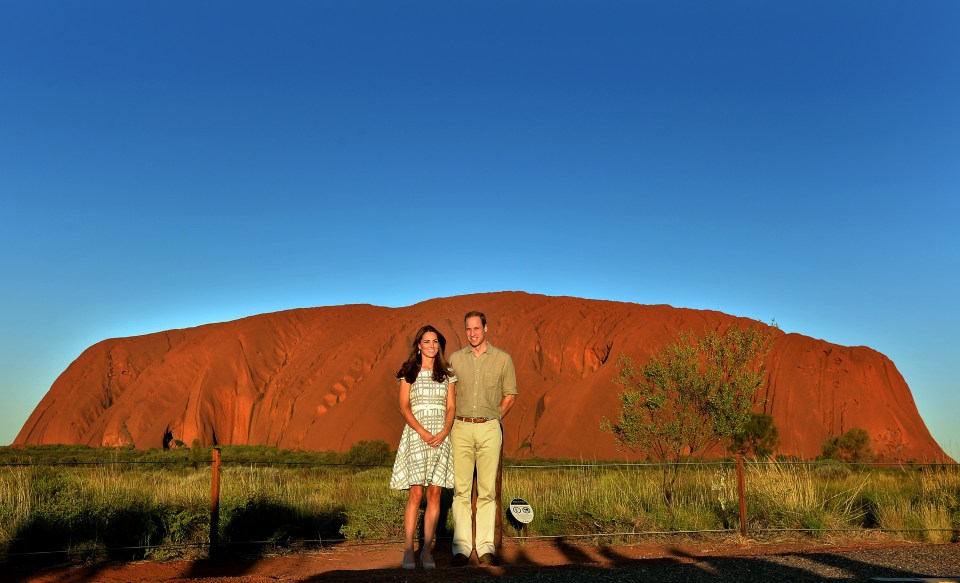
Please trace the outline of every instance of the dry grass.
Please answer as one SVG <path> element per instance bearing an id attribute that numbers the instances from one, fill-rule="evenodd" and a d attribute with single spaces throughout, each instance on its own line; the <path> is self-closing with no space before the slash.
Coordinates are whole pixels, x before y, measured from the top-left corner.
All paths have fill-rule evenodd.
<path id="1" fill-rule="evenodd" d="M 28 542 L 34 546 L 91 544 L 109 546 L 120 540 L 151 547 L 179 543 L 202 543 L 207 541 L 211 490 L 209 467 L 164 467 L 108 464 L 76 467 L 0 467 L 0 548 L 16 550 Z M 960 470 L 956 466 L 883 470 L 832 465 L 776 463 L 748 463 L 745 474 L 749 528 L 752 532 L 801 530 L 812 536 L 827 537 L 833 532 L 884 530 L 907 539 L 941 542 L 952 540 L 960 522 Z M 709 464 L 684 468 L 672 505 L 663 500 L 660 466 L 599 466 L 504 469 L 503 502 L 524 497 L 534 508 L 535 520 L 527 527 L 530 536 L 590 535 L 618 541 L 638 532 L 733 531 L 740 529 L 736 473 L 732 465 Z M 223 468 L 221 485 L 222 541 L 269 541 L 279 544 L 336 537 L 383 540 L 400 538 L 405 493 L 388 490 L 390 468 L 298 467 L 230 464 Z"/>

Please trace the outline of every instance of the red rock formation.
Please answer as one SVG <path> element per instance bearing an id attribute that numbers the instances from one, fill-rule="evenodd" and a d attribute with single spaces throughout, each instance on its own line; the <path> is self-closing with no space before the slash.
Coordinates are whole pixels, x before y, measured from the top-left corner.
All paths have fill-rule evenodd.
<path id="1" fill-rule="evenodd" d="M 186 443 L 271 445 L 290 449 L 345 450 L 356 441 L 380 439 L 395 446 L 403 423 L 397 408 L 395 372 L 406 356 L 413 333 L 424 323 L 431 323 L 448 337 L 448 353 L 463 346 L 462 316 L 474 308 L 488 313 L 489 340 L 514 355 L 520 392 L 517 404 L 504 423 L 506 455 L 516 457 L 630 459 L 630 453 L 618 451 L 612 437 L 598 430 L 602 417 L 616 418 L 618 406 L 614 361 L 623 352 L 642 362 L 685 330 L 698 334 L 735 323 L 759 324 L 716 312 L 511 292 L 499 292 L 437 299 L 402 308 L 354 305 L 283 311 L 230 322 L 101 342 L 86 350 L 57 380 L 18 434 L 15 444 L 78 444 L 156 448 L 172 438 Z M 890 360 L 870 348 L 841 346 L 776 330 L 763 409 L 773 414 L 781 435 L 781 453 L 807 458 L 818 456 L 823 440 L 857 426 L 869 430 L 876 451 L 888 459 L 928 461 L 949 459 L 927 431 L 904 380 Z"/>

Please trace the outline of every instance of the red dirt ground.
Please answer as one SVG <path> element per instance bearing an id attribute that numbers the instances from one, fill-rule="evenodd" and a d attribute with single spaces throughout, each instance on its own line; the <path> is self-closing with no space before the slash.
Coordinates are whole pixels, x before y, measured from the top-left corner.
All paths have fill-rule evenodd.
<path id="1" fill-rule="evenodd" d="M 436 553 L 437 571 L 425 571 L 418 565 L 417 569 L 406 571 L 399 568 L 402 547 L 399 543 L 349 544 L 301 555 L 274 556 L 257 559 L 236 559 L 154 562 L 150 561 L 94 566 L 79 566 L 27 571 L 8 569 L 0 575 L 1 582 L 76 583 L 93 581 L 105 583 L 202 582 L 209 583 L 262 583 L 280 581 L 405 581 L 409 582 L 477 580 L 487 578 L 541 576 L 550 572 L 577 574 L 577 569 L 604 570 L 643 564 L 653 567 L 697 562 L 704 558 L 743 558 L 790 554 L 829 554 L 868 549 L 906 549 L 932 546 L 899 542 L 862 542 L 835 544 L 821 542 L 761 543 L 731 539 L 718 542 L 664 541 L 608 547 L 573 543 L 561 540 L 545 541 L 529 541 L 522 545 L 505 541 L 502 553 L 503 567 L 478 567 L 474 556 L 469 567 L 451 568 L 449 551 L 441 549 Z M 957 544 L 938 545 L 951 554 L 957 551 Z"/>

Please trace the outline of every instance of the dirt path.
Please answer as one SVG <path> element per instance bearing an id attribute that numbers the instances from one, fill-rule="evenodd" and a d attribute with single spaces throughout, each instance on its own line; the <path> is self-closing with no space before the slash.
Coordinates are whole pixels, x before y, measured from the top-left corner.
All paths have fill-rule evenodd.
<path id="1" fill-rule="evenodd" d="M 398 543 L 386 544 L 344 545 L 307 554 L 267 557 L 254 560 L 219 560 L 144 562 L 30 571 L 6 568 L 0 576 L 0 582 L 72 583 L 91 582 L 113 583 L 184 582 L 225 583 L 261 583 L 281 581 L 385 581 L 400 582 L 455 581 L 590 581 L 594 583 L 617 581 L 868 581 L 877 577 L 905 580 L 931 576 L 938 581 L 960 581 L 960 544 L 929 545 L 885 542 L 856 544 L 721 542 L 646 543 L 611 547 L 583 545 L 557 539 L 549 542 L 505 543 L 502 567 L 474 566 L 450 568 L 449 551 L 437 551 L 438 568 L 433 571 L 398 569 L 402 548 Z"/>

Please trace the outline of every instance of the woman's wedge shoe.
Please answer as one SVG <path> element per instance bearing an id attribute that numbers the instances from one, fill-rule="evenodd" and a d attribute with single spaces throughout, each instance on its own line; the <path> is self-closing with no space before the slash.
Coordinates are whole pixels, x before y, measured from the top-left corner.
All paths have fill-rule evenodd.
<path id="1" fill-rule="evenodd" d="M 402 566 L 403 569 L 413 569 L 416 567 L 415 556 L 414 552 L 411 550 L 409 551 L 404 551 L 403 555 Z"/>
<path id="2" fill-rule="evenodd" d="M 434 569 L 436 565 L 431 553 L 425 549 L 421 553 L 421 559 L 423 567 L 425 570 Z"/>

